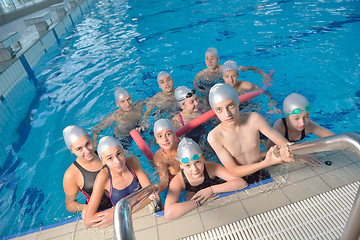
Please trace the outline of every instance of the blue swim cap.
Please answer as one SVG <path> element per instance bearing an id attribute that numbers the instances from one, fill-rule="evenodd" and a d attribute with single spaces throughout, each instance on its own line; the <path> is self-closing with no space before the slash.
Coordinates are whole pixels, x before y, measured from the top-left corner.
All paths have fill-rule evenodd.
<path id="1" fill-rule="evenodd" d="M 226 61 L 223 65 L 222 69 L 222 73 L 223 75 L 225 71 L 233 70 L 237 72 L 238 72 L 239 67 L 238 66 L 236 62 L 232 60 L 228 60 L 230 61 Z"/>
<path id="2" fill-rule="evenodd" d="M 209 94 L 209 102 L 212 109 L 216 106 L 215 105 L 225 100 L 230 99 L 234 100 L 238 105 L 239 103 L 239 99 L 238 95 L 233 87 L 227 84 L 223 83 L 220 83 L 216 84 L 210 89 Z"/>
<path id="3" fill-rule="evenodd" d="M 81 137 L 85 135 L 89 136 L 89 133 L 82 128 L 75 125 L 68 125 L 63 131 L 63 137 L 65 142 L 68 149 L 70 149 L 72 144 Z"/>
<path id="4" fill-rule="evenodd" d="M 97 149 L 98 155 L 102 161 L 102 154 L 111 147 L 116 146 L 121 146 L 119 147 L 123 148 L 122 143 L 121 145 L 120 141 L 113 137 L 109 136 L 105 136 L 100 139 Z"/>

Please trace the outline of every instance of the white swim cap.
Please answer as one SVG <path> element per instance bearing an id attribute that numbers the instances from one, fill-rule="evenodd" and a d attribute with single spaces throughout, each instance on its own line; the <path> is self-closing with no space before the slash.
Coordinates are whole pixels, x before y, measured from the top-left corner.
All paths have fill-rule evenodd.
<path id="1" fill-rule="evenodd" d="M 184 137 L 180 142 L 177 149 L 177 158 L 180 162 L 181 163 L 187 163 L 191 160 L 198 160 L 199 158 L 202 154 L 202 152 L 199 145 L 194 141 L 190 138 L 188 138 Z"/>
<path id="2" fill-rule="evenodd" d="M 194 93 L 195 95 L 195 91 L 188 88 L 189 87 L 184 86 L 180 86 L 175 89 L 175 98 L 178 103 L 180 106 L 183 105 L 186 99 L 186 98 L 190 98 Z"/>
<path id="3" fill-rule="evenodd" d="M 307 100 L 305 97 L 297 93 L 292 93 L 286 97 L 283 103 L 283 111 L 285 115 L 295 114 L 299 114 L 303 111 L 305 111 L 309 112 L 310 110 L 311 109 Z M 301 110 L 296 110 L 296 109 L 300 109 Z"/>
<path id="4" fill-rule="evenodd" d="M 154 135 L 155 137 L 158 132 L 163 130 L 166 129 L 172 131 L 175 135 L 175 131 L 171 123 L 168 119 L 160 119 L 156 121 L 154 125 Z"/>
<path id="5" fill-rule="evenodd" d="M 124 88 L 122 87 L 118 87 L 115 92 L 114 94 L 115 96 L 116 103 L 121 100 L 121 99 L 125 97 L 130 96 L 129 92 Z"/>
<path id="6" fill-rule="evenodd" d="M 158 83 L 162 77 L 163 78 L 165 76 L 170 76 L 171 78 L 171 76 L 168 72 L 164 71 L 162 71 L 158 74 L 157 79 Z"/>
<path id="7" fill-rule="evenodd" d="M 224 100 L 230 99 L 234 100 L 238 105 L 239 103 L 239 99 L 238 95 L 233 87 L 227 84 L 223 83 L 219 83 L 217 84 L 216 84 L 210 89 L 209 94 L 209 102 L 212 109 L 216 106 L 215 105 L 223 101 Z"/>
<path id="8" fill-rule="evenodd" d="M 119 147 L 123 148 L 122 143 L 121 145 L 120 141 L 113 137 L 109 136 L 105 136 L 100 139 L 97 149 L 98 155 L 102 161 L 102 154 L 111 147 L 116 146 L 121 146 Z"/>
<path id="9" fill-rule="evenodd" d="M 219 57 L 218 52 L 216 48 L 211 47 L 209 48 L 208 48 L 205 54 L 205 58 L 207 55 L 215 55 L 219 60 Z"/>
<path id="10" fill-rule="evenodd" d="M 69 125 L 63 130 L 63 134 L 64 140 L 69 150 L 73 143 L 81 137 L 85 135 L 89 136 L 89 133 L 82 128 L 75 125 Z"/>
<path id="11" fill-rule="evenodd" d="M 222 70 L 222 74 L 224 74 L 225 71 L 233 70 L 237 72 L 238 72 L 239 67 L 238 66 L 236 62 L 231 60 L 227 61 L 223 64 Z"/>

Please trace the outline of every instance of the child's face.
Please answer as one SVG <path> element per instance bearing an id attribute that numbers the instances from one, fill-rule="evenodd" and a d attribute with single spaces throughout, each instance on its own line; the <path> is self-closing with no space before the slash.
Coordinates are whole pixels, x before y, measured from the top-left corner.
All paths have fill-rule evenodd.
<path id="1" fill-rule="evenodd" d="M 117 102 L 117 106 L 121 109 L 127 112 L 131 110 L 132 108 L 132 98 L 129 96 L 127 96 L 122 98 Z"/>
<path id="2" fill-rule="evenodd" d="M 236 121 L 239 117 L 239 105 L 232 99 L 226 99 L 215 105 L 213 110 L 221 122 L 227 124 L 235 124 Z"/>
<path id="3" fill-rule="evenodd" d="M 123 148 L 119 146 L 113 146 L 111 147 L 102 153 L 102 160 L 104 164 L 105 164 L 111 169 L 115 171 L 120 171 L 124 168 L 126 159 L 125 156 L 125 154 Z"/>
<path id="4" fill-rule="evenodd" d="M 303 111 L 301 113 L 296 115 L 294 114 L 289 115 L 287 118 L 289 123 L 292 128 L 298 130 L 296 131 L 301 131 L 305 128 L 309 121 L 309 112 Z"/>
<path id="5" fill-rule="evenodd" d="M 74 142 L 73 143 L 70 148 L 71 152 L 77 156 L 79 158 L 84 159 L 90 161 L 94 159 L 95 153 L 94 145 L 92 140 L 89 136 L 85 135 L 79 138 Z"/>
<path id="6" fill-rule="evenodd" d="M 187 163 L 181 163 L 180 166 L 184 171 L 187 177 L 192 177 L 190 178 L 196 179 L 200 178 L 203 176 L 204 166 L 205 160 L 203 156 L 200 156 L 200 158 L 196 160 L 191 160 Z"/>
<path id="7" fill-rule="evenodd" d="M 197 94 L 193 94 L 189 99 L 188 97 L 180 107 L 184 112 L 192 113 L 193 112 L 197 112 L 198 110 L 198 105 L 199 105 L 197 96 L 195 95 Z"/>
<path id="8" fill-rule="evenodd" d="M 217 68 L 218 64 L 218 60 L 219 61 L 217 57 L 216 56 L 212 54 L 209 54 L 205 56 L 205 61 L 207 68 L 212 69 L 213 69 Z"/>
<path id="9" fill-rule="evenodd" d="M 232 70 L 228 70 L 223 73 L 223 78 L 225 83 L 231 85 L 233 87 L 234 87 L 236 82 L 237 82 L 238 76 L 239 76 L 237 71 Z"/>
<path id="10" fill-rule="evenodd" d="M 155 137 L 156 139 L 157 144 L 162 148 L 167 150 L 171 149 L 171 148 L 175 142 L 175 135 L 172 131 L 167 129 L 163 129 L 157 133 Z"/>
<path id="11" fill-rule="evenodd" d="M 165 76 L 161 78 L 158 82 L 159 88 L 165 93 L 171 92 L 173 89 L 173 87 L 174 83 L 172 78 L 170 77 L 172 76 Z"/>

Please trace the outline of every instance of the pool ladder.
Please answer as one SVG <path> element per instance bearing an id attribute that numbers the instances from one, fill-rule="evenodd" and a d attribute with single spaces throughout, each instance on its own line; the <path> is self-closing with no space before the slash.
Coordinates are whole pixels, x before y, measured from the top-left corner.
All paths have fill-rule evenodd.
<path id="1" fill-rule="evenodd" d="M 114 233 L 117 240 L 131 240 L 135 239 L 131 217 L 131 213 L 153 193 L 159 190 L 159 186 L 152 184 L 145 188 L 128 196 L 117 203 L 114 212 Z M 302 155 L 311 153 L 335 150 L 350 149 L 354 151 L 360 159 L 360 133 L 350 132 L 335 135 L 299 143 L 294 144 L 288 147 L 295 155 Z M 341 239 L 346 240 L 358 240 L 360 233 L 360 229 L 358 225 L 360 221 L 360 188 L 359 188 L 344 230 Z"/>

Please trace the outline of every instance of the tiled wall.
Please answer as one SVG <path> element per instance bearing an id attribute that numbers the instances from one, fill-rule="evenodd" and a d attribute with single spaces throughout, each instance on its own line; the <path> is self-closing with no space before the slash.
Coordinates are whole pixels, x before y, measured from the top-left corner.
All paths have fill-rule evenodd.
<path id="1" fill-rule="evenodd" d="M 10 145 L 14 143 L 18 137 L 17 128 L 26 115 L 29 107 L 36 94 L 36 81 L 29 74 L 42 56 L 46 53 L 48 48 L 57 42 L 63 34 L 65 34 L 82 18 L 84 14 L 89 12 L 89 6 L 94 4 L 93 0 L 85 0 L 68 15 L 51 28 L 44 36 L 35 43 L 26 51 L 11 65 L 3 72 L 0 75 L 0 166 L 3 164 L 7 156 L 7 152 Z M 21 61 L 20 58 L 28 64 L 28 66 Z"/>

